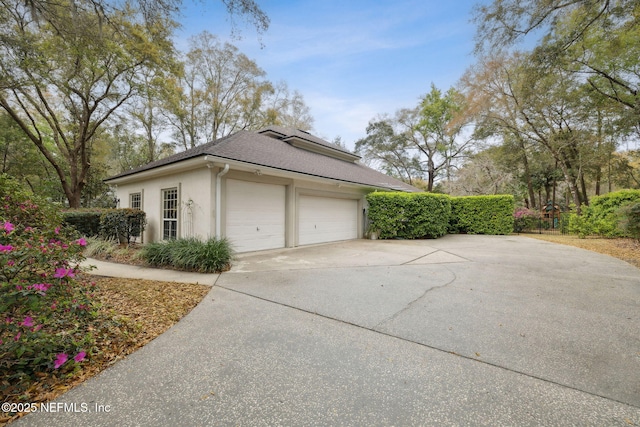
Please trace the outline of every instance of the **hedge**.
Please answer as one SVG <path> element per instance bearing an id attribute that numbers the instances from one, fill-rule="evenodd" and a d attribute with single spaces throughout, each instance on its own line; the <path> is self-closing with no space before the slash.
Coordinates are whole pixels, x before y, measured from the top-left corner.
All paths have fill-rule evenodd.
<path id="1" fill-rule="evenodd" d="M 440 237 L 447 233 L 449 216 L 451 211 L 450 197 L 446 195 L 427 193 L 376 192 L 367 195 L 369 210 L 370 232 L 376 232 L 381 239 L 397 238 L 404 239 L 435 238 Z"/>
<path id="2" fill-rule="evenodd" d="M 450 231 L 456 233 L 478 234 L 503 235 L 512 233 L 514 228 L 514 213 L 515 203 L 513 195 L 491 195 L 487 196 L 473 196 L 455 197 L 451 199 L 451 206 Z"/>
<path id="3" fill-rule="evenodd" d="M 396 238 L 403 239 L 436 238 L 443 236 L 448 232 L 455 233 L 482 234 L 509 234 L 513 232 L 514 222 L 514 198 L 510 195 L 455 197 L 440 194 L 422 193 L 378 192 L 367 195 L 369 207 L 369 232 L 376 233 L 380 239 Z"/>
<path id="4" fill-rule="evenodd" d="M 109 209 L 103 213 L 100 219 L 101 224 L 100 228 L 102 236 L 108 239 L 116 239 L 121 243 L 131 243 L 131 238 L 140 236 L 146 225 L 146 215 L 144 211 L 137 209 L 123 208 L 121 209 Z"/>
<path id="5" fill-rule="evenodd" d="M 109 239 L 117 240 L 121 243 L 130 243 L 132 237 L 139 237 L 144 230 L 146 223 L 146 215 L 144 211 L 125 208 L 121 209 L 108 209 L 74 210 L 63 212 L 63 221 L 74 228 L 81 234 L 88 237 L 100 236 Z"/>
<path id="6" fill-rule="evenodd" d="M 590 235 L 599 235 L 607 237 L 613 237 L 630 236 L 629 232 L 625 229 L 625 225 L 627 218 L 627 208 L 632 205 L 640 202 L 640 190 L 632 190 L 628 189 L 613 192 L 592 198 L 589 206 L 583 206 L 582 215 L 571 214 L 569 221 L 569 232 L 578 234 L 582 237 Z"/>
<path id="7" fill-rule="evenodd" d="M 63 219 L 63 223 L 75 228 L 81 235 L 88 237 L 94 237 L 100 235 L 100 219 L 105 209 L 99 209 L 97 210 L 94 209 L 90 210 L 78 210 L 66 211 L 62 213 Z"/>

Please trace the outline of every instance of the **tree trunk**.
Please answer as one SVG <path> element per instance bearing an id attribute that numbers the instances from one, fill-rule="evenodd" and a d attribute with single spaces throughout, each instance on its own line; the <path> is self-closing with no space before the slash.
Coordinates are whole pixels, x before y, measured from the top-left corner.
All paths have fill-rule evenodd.
<path id="1" fill-rule="evenodd" d="M 583 198 L 583 203 L 587 206 L 589 205 L 589 201 L 586 187 L 586 183 L 584 178 L 584 174 L 580 171 L 580 180 Z"/>
<path id="2" fill-rule="evenodd" d="M 535 194 L 531 177 L 528 160 L 525 149 L 524 145 L 525 144 L 521 142 L 522 153 L 522 157 L 524 170 L 524 174 L 526 181 L 529 198 L 532 204 L 531 208 L 536 210 Z"/>

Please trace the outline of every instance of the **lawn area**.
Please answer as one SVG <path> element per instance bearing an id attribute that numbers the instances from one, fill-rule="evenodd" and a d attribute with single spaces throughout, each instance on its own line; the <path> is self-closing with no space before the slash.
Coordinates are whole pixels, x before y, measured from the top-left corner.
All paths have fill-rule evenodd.
<path id="1" fill-rule="evenodd" d="M 640 269 L 640 241 L 628 238 L 599 238 L 595 237 L 581 238 L 574 235 L 528 234 L 523 234 L 523 236 L 551 242 L 561 244 L 577 247 L 599 253 L 604 254 L 623 260 Z"/>
<path id="2" fill-rule="evenodd" d="M 0 395 L 3 402 L 22 403 L 34 403 L 50 401 L 77 385 L 94 376 L 106 368 L 140 348 L 167 330 L 196 306 L 211 288 L 201 285 L 114 278 L 103 278 L 90 275 L 89 280 L 96 282 L 95 294 L 101 303 L 100 311 L 114 321 L 110 327 L 95 331 L 97 351 L 90 356 L 88 364 L 83 366 L 82 371 L 65 376 L 44 375 L 35 382 L 12 384 L 5 380 L 0 381 Z M 0 427 L 20 416 L 7 417 L 7 413 L 0 413 Z"/>

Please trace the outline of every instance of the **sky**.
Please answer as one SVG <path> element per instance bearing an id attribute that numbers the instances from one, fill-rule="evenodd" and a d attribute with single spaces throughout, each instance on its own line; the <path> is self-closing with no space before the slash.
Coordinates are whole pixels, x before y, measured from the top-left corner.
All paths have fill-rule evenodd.
<path id="1" fill-rule="evenodd" d="M 231 21 L 221 0 L 203 0 L 194 2 L 184 1 L 180 21 L 183 27 L 176 32 L 176 47 L 186 50 L 188 38 L 205 30 L 235 45 L 266 72 L 266 78 L 272 82 L 285 81 L 290 89 L 301 92 L 314 120 L 313 133 L 330 141 L 339 136 L 349 149 L 354 149 L 355 141 L 366 136 L 367 123 L 381 114 L 393 114 L 397 109 L 416 107 L 421 96 L 429 92 L 432 83 L 444 91 L 455 84 L 474 61 L 473 54 L 475 27 L 471 21 L 473 6 L 482 0 L 256 0 L 270 19 L 269 29 L 261 36 L 254 27 L 239 18 L 234 19 L 236 31 L 232 31 Z"/>

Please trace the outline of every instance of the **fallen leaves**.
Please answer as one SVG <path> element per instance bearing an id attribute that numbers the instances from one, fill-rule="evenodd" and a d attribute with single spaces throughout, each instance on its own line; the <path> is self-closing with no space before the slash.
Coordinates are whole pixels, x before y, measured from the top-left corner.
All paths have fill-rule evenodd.
<path id="1" fill-rule="evenodd" d="M 95 295 L 102 304 L 100 311 L 101 323 L 93 325 L 96 347 L 88 357 L 87 363 L 83 363 L 81 370 L 68 376 L 58 377 L 53 373 L 38 373 L 35 381 L 24 380 L 16 384 L 0 378 L 0 401 L 16 403 L 24 402 L 33 403 L 47 402 L 97 374 L 103 370 L 146 344 L 167 330 L 188 313 L 201 301 L 211 288 L 203 285 L 151 281 L 147 280 L 93 277 L 90 279 L 96 283 Z M 0 413 L 0 427 L 25 414 L 20 414 L 10 417 L 4 413 Z"/>
<path id="2" fill-rule="evenodd" d="M 611 256 L 623 260 L 636 267 L 640 268 L 640 241 L 628 238 L 600 238 L 592 237 L 583 239 L 573 235 L 556 235 L 534 234 L 528 234 L 525 236 L 537 239 L 576 247 Z"/>

